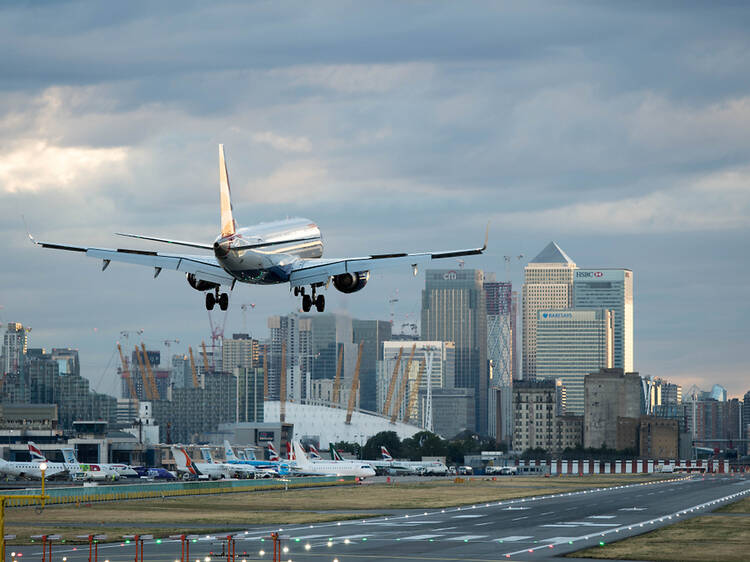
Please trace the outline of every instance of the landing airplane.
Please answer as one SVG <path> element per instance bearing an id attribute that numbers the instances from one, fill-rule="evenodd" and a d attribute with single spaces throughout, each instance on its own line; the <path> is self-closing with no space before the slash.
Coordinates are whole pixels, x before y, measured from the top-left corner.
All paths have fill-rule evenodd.
<path id="1" fill-rule="evenodd" d="M 479 248 L 434 252 L 378 254 L 360 257 L 323 259 L 323 242 L 319 227 L 311 220 L 304 218 L 294 218 L 238 228 L 233 216 L 229 181 L 223 145 L 219 145 L 220 212 L 220 233 L 213 243 L 182 241 L 141 234 L 115 233 L 121 236 L 211 251 L 214 255 L 176 254 L 125 248 L 111 249 L 69 245 L 52 242 L 39 242 L 29 235 L 32 242 L 45 248 L 78 252 L 102 260 L 102 271 L 113 261 L 117 261 L 153 267 L 155 279 L 164 268 L 185 272 L 188 284 L 195 290 L 205 292 L 205 307 L 211 311 L 217 303 L 221 310 L 227 310 L 230 296 L 220 288 L 227 286 L 232 290 L 237 282 L 262 285 L 288 283 L 295 296 L 301 296 L 303 312 L 309 312 L 314 304 L 319 313 L 325 310 L 325 296 L 316 292 L 322 287 L 328 287 L 330 283 L 342 293 L 353 293 L 365 288 L 371 272 L 399 265 L 409 265 L 416 276 L 419 267 L 432 260 L 482 254 L 487 246 L 487 234 L 483 246 Z"/>

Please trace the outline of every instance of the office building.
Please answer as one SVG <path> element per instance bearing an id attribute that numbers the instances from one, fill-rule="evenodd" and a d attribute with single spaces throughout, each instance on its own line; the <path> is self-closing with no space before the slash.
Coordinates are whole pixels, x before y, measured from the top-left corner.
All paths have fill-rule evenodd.
<path id="1" fill-rule="evenodd" d="M 539 449 L 552 450 L 555 445 L 555 412 L 557 400 L 556 391 L 556 385 L 554 380 L 540 380 L 534 381 L 524 380 L 516 382 L 513 387 L 514 428 L 513 443 L 514 450 L 523 451 L 530 449 Z"/>
<path id="2" fill-rule="evenodd" d="M 234 333 L 231 338 L 226 338 L 222 340 L 222 370 L 231 371 L 236 368 L 246 368 L 251 369 L 259 366 L 258 341 L 252 338 L 247 333 Z"/>
<path id="3" fill-rule="evenodd" d="M 233 372 L 236 381 L 235 402 L 235 423 L 256 422 L 263 422 L 264 403 L 263 392 L 263 368 L 238 367 L 234 367 Z"/>
<path id="4" fill-rule="evenodd" d="M 476 416 L 474 411 L 475 403 L 473 389 L 451 388 L 432 390 L 432 431 L 446 439 L 450 439 L 467 430 L 473 430 Z"/>
<path id="5" fill-rule="evenodd" d="M 602 369 L 598 372 L 592 373 L 584 377 L 584 448 L 594 448 L 607 447 L 613 449 L 618 448 L 618 418 L 639 418 L 643 409 L 643 392 L 639 373 L 624 373 L 622 369 Z"/>
<path id="6" fill-rule="evenodd" d="M 421 322 L 421 340 L 426 341 L 452 341 L 455 345 L 455 387 L 473 390 L 475 403 L 475 423 L 473 429 L 483 434 L 487 434 L 488 382 L 489 376 L 487 362 L 487 317 L 483 284 L 484 278 L 482 270 L 460 268 L 456 270 L 427 270 L 425 288 L 422 293 Z"/>
<path id="7" fill-rule="evenodd" d="M 522 369 L 524 379 L 534 380 L 536 376 L 537 354 L 537 324 L 539 311 L 568 309 L 572 307 L 573 299 L 573 276 L 577 266 L 555 242 L 550 242 L 534 259 L 525 266 L 522 293 L 523 338 Z"/>
<path id="8" fill-rule="evenodd" d="M 28 333 L 29 329 L 25 328 L 21 323 L 11 322 L 6 325 L 6 330 L 3 336 L 3 343 L 0 352 L 0 375 L 9 374 L 19 374 L 22 369 L 29 342 Z"/>
<path id="9" fill-rule="evenodd" d="M 577 269 L 574 274 L 573 291 L 573 307 L 577 309 L 606 309 L 614 311 L 614 348 L 613 352 L 615 368 L 621 368 L 626 372 L 634 372 L 634 330 L 633 307 L 633 272 L 627 269 Z"/>
<path id="10" fill-rule="evenodd" d="M 364 320 L 352 319 L 353 344 L 358 345 L 363 342 L 362 354 L 359 377 L 360 406 L 362 410 L 375 411 L 377 407 L 376 385 L 377 363 L 383 359 L 383 342 L 391 339 L 392 326 L 389 321 L 377 320 Z"/>
<path id="11" fill-rule="evenodd" d="M 560 380 L 565 388 L 565 413 L 579 415 L 584 415 L 584 379 L 589 373 L 612 367 L 613 331 L 613 315 L 611 311 L 602 309 L 590 310 L 568 309 L 570 310 L 542 310 L 537 312 L 536 346 L 536 379 Z"/>
<path id="12" fill-rule="evenodd" d="M 745 393 L 743 398 L 742 419 L 742 427 L 744 431 L 744 438 L 746 439 L 745 446 L 745 454 L 750 454 L 750 391 Z"/>
<path id="13" fill-rule="evenodd" d="M 553 444 L 552 451 L 558 453 L 568 449 L 577 449 L 583 446 L 583 416 L 579 415 L 559 415 L 555 417 L 554 425 Z"/>
<path id="14" fill-rule="evenodd" d="M 512 395 L 510 391 L 514 377 L 515 347 L 515 320 L 512 285 L 510 282 L 502 282 L 490 281 L 485 277 L 484 287 L 487 310 L 487 348 L 489 375 L 488 435 L 504 442 L 511 438 L 513 430 L 512 409 L 511 405 Z M 497 399 L 505 400 L 506 404 L 498 406 Z M 503 388 L 508 389 L 505 393 L 494 392 Z M 498 420 L 498 412 L 503 416 Z"/>

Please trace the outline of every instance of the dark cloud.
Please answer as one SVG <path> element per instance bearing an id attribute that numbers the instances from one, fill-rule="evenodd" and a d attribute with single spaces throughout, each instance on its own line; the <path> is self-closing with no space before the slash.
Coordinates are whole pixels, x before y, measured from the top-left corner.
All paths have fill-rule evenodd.
<path id="1" fill-rule="evenodd" d="M 152 3 L 29 2 L 0 5 L 0 203 L 0 232 L 3 236 L 0 300 L 2 321 L 18 320 L 32 325 L 34 345 L 78 345 L 93 379 L 101 376 L 120 330 L 143 327 L 154 345 L 171 337 L 194 343 L 207 337 L 207 319 L 199 297 L 179 276 L 164 274 L 154 282 L 150 271 L 121 264 L 101 274 L 95 261 L 31 247 L 18 217 L 24 212 L 37 237 L 106 247 L 132 243 L 109 235 L 119 229 L 209 242 L 217 226 L 217 143 L 226 143 L 237 218 L 244 224 L 291 215 L 309 216 L 323 226 L 328 255 L 473 246 L 480 241 L 487 218 L 493 218 L 489 255 L 466 263 L 505 275 L 502 255 L 534 255 L 553 238 L 582 266 L 632 267 L 636 274 L 636 364 L 642 372 L 693 381 L 725 381 L 735 394 L 745 390 L 742 343 L 748 336 L 743 282 L 748 274 L 750 124 L 749 11 L 744 3 L 632 3 L 478 4 L 390 3 L 374 5 L 180 2 Z M 330 307 L 369 317 L 388 317 L 387 297 L 399 289 L 398 321 L 417 319 L 422 279 L 401 271 L 375 276 L 365 292 L 350 296 L 329 294 Z M 252 314 L 231 309 L 226 332 L 247 328 L 262 337 L 267 315 L 289 312 L 296 304 L 286 288 L 242 287 L 235 290 L 234 303 L 256 302 Z M 520 283 L 522 269 L 517 263 L 507 274 Z"/>

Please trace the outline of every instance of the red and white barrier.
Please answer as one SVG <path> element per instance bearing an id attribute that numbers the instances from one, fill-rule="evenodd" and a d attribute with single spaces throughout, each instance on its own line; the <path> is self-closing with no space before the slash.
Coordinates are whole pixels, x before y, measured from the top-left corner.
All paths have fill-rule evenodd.
<path id="1" fill-rule="evenodd" d="M 595 474 L 645 474 L 657 472 L 694 472 L 725 473 L 729 472 L 729 460 L 673 460 L 651 459 L 604 461 L 594 460 L 555 460 L 549 461 L 549 471 L 551 475 L 566 474 L 584 475 Z M 537 470 L 548 467 L 547 461 L 532 460 L 528 461 L 521 460 L 518 464 L 519 468 L 528 468 Z"/>

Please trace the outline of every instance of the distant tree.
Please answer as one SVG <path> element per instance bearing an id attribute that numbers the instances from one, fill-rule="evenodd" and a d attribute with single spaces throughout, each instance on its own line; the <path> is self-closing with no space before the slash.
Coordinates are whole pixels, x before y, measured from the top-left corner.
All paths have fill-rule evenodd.
<path id="1" fill-rule="evenodd" d="M 381 446 L 385 446 L 393 458 L 401 458 L 401 442 L 396 432 L 392 431 L 383 431 L 369 438 L 363 448 L 363 458 L 373 460 L 381 460 Z"/>
<path id="2" fill-rule="evenodd" d="M 528 460 L 544 460 L 549 458 L 549 454 L 547 450 L 538 446 L 537 448 L 530 448 L 525 450 L 521 455 L 521 459 Z"/>
<path id="3" fill-rule="evenodd" d="M 337 451 L 349 453 L 353 455 L 358 458 L 360 458 L 361 448 L 360 444 L 353 442 L 349 442 L 342 441 L 334 443 L 334 447 Z"/>

